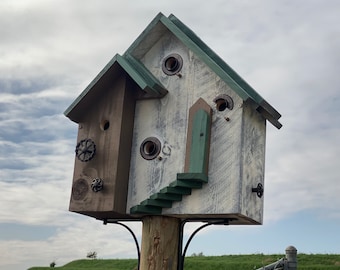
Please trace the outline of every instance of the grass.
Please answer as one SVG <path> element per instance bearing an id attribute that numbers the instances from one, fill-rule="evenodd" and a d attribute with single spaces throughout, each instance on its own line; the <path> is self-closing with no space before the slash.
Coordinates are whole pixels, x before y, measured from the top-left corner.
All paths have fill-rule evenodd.
<path id="1" fill-rule="evenodd" d="M 82 259 L 84 260 L 79 260 L 73 261 L 61 267 L 53 267 L 55 268 L 54 269 L 67 270 L 93 269 L 100 270 L 133 270 L 137 269 L 137 260 L 135 259 L 104 259 L 106 260 L 99 259 L 95 259 L 91 260 L 87 259 Z M 30 270 L 49 270 L 53 269 L 54 268 L 48 267 L 34 267 L 27 269 Z"/>
<path id="2" fill-rule="evenodd" d="M 253 255 L 236 255 L 214 256 L 206 256 L 186 257 L 185 260 L 184 270 L 245 270 L 253 270 L 274 262 L 285 256 L 283 255 L 271 255 L 255 254 Z M 125 259 L 105 260 L 99 259 L 91 260 L 85 259 L 71 262 L 63 266 L 53 268 L 59 270 L 78 270 L 82 269 L 111 270 L 137 270 L 137 259 Z M 340 269 L 340 255 L 330 254 L 298 254 L 298 270 L 329 270 Z M 51 267 L 33 267 L 27 270 L 51 270 Z"/>

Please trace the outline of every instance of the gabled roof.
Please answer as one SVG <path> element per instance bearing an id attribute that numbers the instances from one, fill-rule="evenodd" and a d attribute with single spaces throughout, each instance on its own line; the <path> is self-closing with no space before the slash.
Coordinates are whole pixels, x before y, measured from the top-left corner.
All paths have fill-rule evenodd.
<path id="1" fill-rule="evenodd" d="M 102 83 L 108 80 L 112 81 L 119 76 L 120 76 L 122 71 L 126 72 L 131 79 L 135 82 L 144 93 L 144 98 L 159 98 L 164 96 L 167 92 L 167 91 L 157 79 L 140 63 L 133 58 L 123 57 L 118 54 L 116 54 L 112 59 L 77 98 L 66 110 L 64 114 L 72 120 L 72 121 L 79 122 L 81 116 L 86 109 L 86 107 L 91 105 L 94 97 L 98 95 L 105 94 L 100 92 L 107 90 L 101 87 Z"/>
<path id="2" fill-rule="evenodd" d="M 190 29 L 172 14 L 168 17 L 166 17 L 160 12 L 149 25 L 124 54 L 124 57 L 132 56 L 140 59 L 166 31 L 170 31 L 184 44 L 192 51 L 208 66 L 224 81 L 244 100 L 252 102 L 260 113 L 277 128 L 281 128 L 282 124 L 277 120 L 282 116 L 267 102 L 245 81 L 228 65 L 214 52 Z"/>
<path id="3" fill-rule="evenodd" d="M 174 34 L 185 46 L 192 51 L 208 66 L 245 101 L 251 102 L 262 115 L 277 128 L 281 128 L 282 124 L 278 121 L 281 115 L 267 102 L 245 81 L 228 65 L 201 40 L 196 34 L 173 15 L 166 17 L 160 12 L 122 56 L 116 55 L 65 112 L 66 116 L 75 121 L 72 117 L 72 113 L 77 107 L 81 103 L 92 94 L 98 83 L 106 76 L 113 76 L 117 65 L 125 71 L 139 86 L 144 91 L 151 97 L 163 97 L 167 92 L 160 82 L 150 73 L 138 59 L 141 59 L 162 36 L 167 30 Z"/>

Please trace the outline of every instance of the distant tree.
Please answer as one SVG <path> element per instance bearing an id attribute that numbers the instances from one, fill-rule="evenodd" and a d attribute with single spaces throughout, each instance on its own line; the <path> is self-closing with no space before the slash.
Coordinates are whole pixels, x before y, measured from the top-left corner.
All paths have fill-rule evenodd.
<path id="1" fill-rule="evenodd" d="M 195 253 L 194 253 L 190 256 L 195 257 L 203 257 L 204 256 L 203 252 L 201 252 L 197 254 Z"/>
<path id="2" fill-rule="evenodd" d="M 91 252 L 88 252 L 86 257 L 92 259 L 96 259 L 97 257 L 97 252 L 95 251 Z"/>
<path id="3" fill-rule="evenodd" d="M 50 267 L 53 268 L 57 265 L 56 264 L 54 260 L 53 262 L 50 263 Z"/>

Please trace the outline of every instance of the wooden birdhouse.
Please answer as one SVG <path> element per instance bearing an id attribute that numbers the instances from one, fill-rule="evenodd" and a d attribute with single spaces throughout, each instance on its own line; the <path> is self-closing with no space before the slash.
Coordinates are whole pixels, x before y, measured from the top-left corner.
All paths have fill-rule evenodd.
<path id="1" fill-rule="evenodd" d="M 116 55 L 66 111 L 65 115 L 79 125 L 70 210 L 101 219 L 140 219 L 145 215 L 164 215 L 190 219 L 227 218 L 231 224 L 262 224 L 263 211 L 266 120 L 279 129 L 280 114 L 187 27 L 173 15 L 166 17 L 160 13 L 122 56 Z"/>

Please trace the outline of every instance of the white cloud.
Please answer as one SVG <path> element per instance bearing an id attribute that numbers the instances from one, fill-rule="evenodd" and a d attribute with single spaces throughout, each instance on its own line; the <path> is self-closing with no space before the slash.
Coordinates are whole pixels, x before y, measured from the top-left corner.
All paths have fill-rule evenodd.
<path id="1" fill-rule="evenodd" d="M 340 129 L 318 130 L 315 135 L 298 132 L 287 142 L 282 142 L 281 146 L 274 148 L 278 152 L 268 158 L 274 157 L 274 162 L 269 161 L 270 169 L 266 175 L 266 216 L 269 220 L 273 220 L 283 219 L 287 213 L 289 215 L 307 209 L 318 209 L 317 212 L 326 211 L 328 216 L 338 217 L 340 200 L 338 195 L 340 191 L 339 185 L 336 184 L 339 176 L 337 171 L 339 146 L 336 142 L 340 135 Z M 286 139 L 280 136 L 278 141 Z"/>
<path id="2" fill-rule="evenodd" d="M 8 223 L 18 223 L 39 225 L 40 224 L 48 224 L 53 220 L 53 226 L 62 225 L 69 222 L 67 214 L 69 195 L 70 186 L 64 182 L 56 181 L 52 182 L 49 178 L 45 179 L 30 179 L 30 173 L 34 178 L 34 173 L 31 171 L 24 174 L 23 182 L 21 182 L 19 177 L 15 183 L 2 182 L 2 204 L 0 208 L 1 218 L 1 222 Z"/>
<path id="3" fill-rule="evenodd" d="M 53 260 L 59 266 L 76 259 L 85 259 L 88 252 L 96 251 L 99 258 L 137 258 L 137 251 L 133 239 L 127 230 L 119 225 L 109 224 L 104 226 L 101 222 L 87 218 L 72 218 L 72 224 L 66 227 L 62 227 L 57 231 L 56 235 L 43 241 L 26 241 L 16 240 L 0 241 L 0 268 L 12 265 L 25 265 L 26 268 L 34 266 L 48 266 Z M 140 238 L 140 223 L 127 224 L 135 231 L 136 235 Z M 52 223 L 57 219 L 52 219 L 48 222 Z"/>

